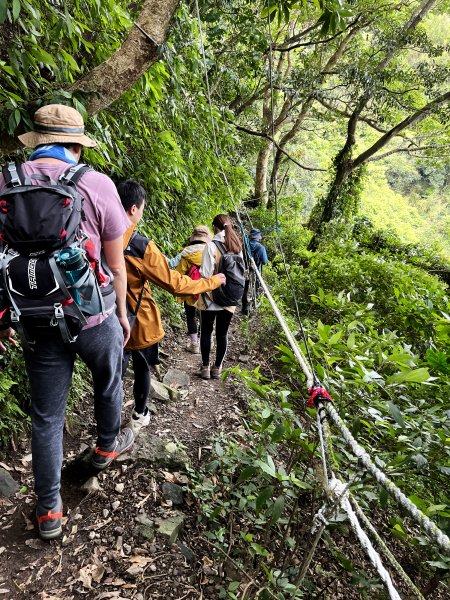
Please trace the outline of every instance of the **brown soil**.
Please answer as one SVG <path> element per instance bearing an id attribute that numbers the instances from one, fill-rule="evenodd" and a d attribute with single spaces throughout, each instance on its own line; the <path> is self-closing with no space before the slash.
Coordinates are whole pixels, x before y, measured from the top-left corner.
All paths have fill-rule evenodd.
<path id="1" fill-rule="evenodd" d="M 161 487 L 166 480 L 182 486 L 189 483 L 189 473 L 152 468 L 137 461 L 115 464 L 99 476 L 101 490 L 94 495 L 84 495 L 79 486 L 91 474 L 78 469 L 73 459 L 94 442 L 95 430 L 90 399 L 86 397 L 76 409 L 65 436 L 65 465 L 62 482 L 65 517 L 63 538 L 46 543 L 38 539 L 33 519 L 35 501 L 31 471 L 29 439 L 20 440 L 15 451 L 0 457 L 0 461 L 24 490 L 9 500 L 0 497 L 0 599 L 64 600 L 85 598 L 89 600 L 126 599 L 143 600 L 163 598 L 169 600 L 218 600 L 220 587 L 224 586 L 223 565 L 214 560 L 211 547 L 199 525 L 196 500 L 187 493 L 180 509 L 185 517 L 185 524 L 176 544 L 169 543 L 168 538 L 158 533 L 148 540 L 136 520 L 144 513 L 151 520 L 174 515 L 174 507 L 162 496 Z M 190 394 L 184 399 L 168 404 L 156 403 L 156 412 L 148 429 L 159 437 L 182 444 L 194 466 L 209 461 L 212 435 L 235 430 L 241 425 L 241 415 L 245 408 L 245 390 L 234 379 L 204 381 L 197 377 L 201 358 L 185 351 L 185 336 L 178 330 L 169 332 L 162 345 L 163 355 L 162 372 L 171 367 L 185 371 L 191 378 Z M 333 545 L 351 559 L 353 564 L 371 577 L 376 577 L 351 533 L 344 527 L 329 532 L 335 543 L 321 540 L 308 574 L 315 583 L 306 599 L 323 598 L 329 600 L 385 597 L 380 585 L 366 596 L 367 586 L 361 590 L 333 556 Z M 306 494 L 299 501 L 299 539 L 305 547 L 299 550 L 299 561 L 307 553 L 312 516 L 322 503 L 322 499 Z M 239 318 L 234 317 L 232 326 L 226 367 L 246 359 L 240 355 L 250 353 L 241 338 Z M 417 564 L 410 563 L 406 547 L 391 540 L 395 554 L 417 583 Z M 268 376 L 272 376 L 271 353 L 259 351 L 259 359 L 252 355 L 248 368 L 257 362 Z M 125 423 L 131 410 L 131 380 L 126 380 Z M 427 597 L 439 600 L 446 598 L 446 592 L 437 583 Z M 374 523 L 381 532 L 385 523 L 384 514 L 373 514 Z M 426 586 L 426 577 L 420 582 L 423 590 Z"/>
<path id="2" fill-rule="evenodd" d="M 150 519 L 172 515 L 172 506 L 161 496 L 161 483 L 167 480 L 183 485 L 187 479 L 181 474 L 158 470 L 152 471 L 139 464 L 115 464 L 99 476 L 101 491 L 88 497 L 79 489 L 87 474 L 74 471 L 70 460 L 93 443 L 95 430 L 90 399 L 85 399 L 76 409 L 74 420 L 65 435 L 66 467 L 63 471 L 62 490 L 65 518 L 63 537 L 47 543 L 38 539 L 33 516 L 35 506 L 29 440 L 25 438 L 19 442 L 17 450 L 0 459 L 24 490 L 11 499 L 0 498 L 0 599 L 33 598 L 46 600 L 86 598 L 94 600 L 129 598 L 140 600 L 155 598 L 175 599 L 194 598 L 213 599 L 218 597 L 218 591 L 203 572 L 203 566 L 211 563 L 198 539 L 195 503 L 188 496 L 181 509 L 186 517 L 185 527 L 178 540 L 188 546 L 186 559 L 179 546 L 170 544 L 164 536 L 157 534 L 154 540 L 148 540 L 136 531 L 136 518 L 143 509 Z M 169 367 L 179 368 L 191 376 L 190 394 L 183 400 L 168 404 L 156 403 L 157 411 L 149 427 L 156 435 L 182 444 L 193 464 L 208 459 L 211 435 L 234 428 L 240 419 L 242 391 L 230 378 L 224 383 L 217 380 L 205 381 L 197 377 L 201 357 L 185 352 L 185 336 L 178 331 L 169 332 L 162 345 L 163 355 L 162 372 Z M 125 423 L 131 409 L 131 381 L 126 381 Z M 227 364 L 233 364 L 240 351 L 236 345 L 229 350 Z M 235 341 L 240 322 L 235 318 L 229 338 Z"/>

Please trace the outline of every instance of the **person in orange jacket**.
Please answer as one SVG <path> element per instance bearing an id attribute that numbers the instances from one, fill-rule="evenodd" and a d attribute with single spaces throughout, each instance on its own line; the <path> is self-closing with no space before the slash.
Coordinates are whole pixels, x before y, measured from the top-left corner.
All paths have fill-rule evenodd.
<path id="1" fill-rule="evenodd" d="M 195 280 L 169 268 L 166 258 L 157 247 L 155 243 L 134 230 L 142 217 L 145 205 L 146 193 L 143 187 L 133 179 L 117 184 L 117 189 L 123 206 L 131 223 L 124 235 L 124 251 L 127 274 L 127 302 L 130 312 L 136 316 L 128 343 L 125 348 L 123 366 L 124 375 L 131 355 L 133 365 L 134 377 L 133 391 L 135 403 L 130 425 L 136 433 L 140 428 L 149 424 L 150 416 L 146 403 L 150 392 L 150 365 L 157 363 L 157 344 L 164 336 L 160 312 L 151 292 L 149 282 L 177 296 L 185 297 L 210 291 L 224 284 L 226 280 L 221 273 L 206 279 Z"/>

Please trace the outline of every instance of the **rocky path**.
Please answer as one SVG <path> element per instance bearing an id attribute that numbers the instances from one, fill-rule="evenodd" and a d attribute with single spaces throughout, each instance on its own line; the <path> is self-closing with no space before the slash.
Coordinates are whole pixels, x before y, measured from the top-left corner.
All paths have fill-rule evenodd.
<path id="1" fill-rule="evenodd" d="M 46 543 L 38 539 L 33 519 L 35 498 L 32 492 L 31 457 L 28 438 L 21 439 L 15 450 L 0 457 L 0 599 L 32 598 L 50 600 L 86 598 L 96 600 L 131 598 L 138 600 L 153 598 L 178 599 L 217 599 L 218 591 L 208 578 L 209 552 L 198 539 L 196 503 L 188 493 L 189 476 L 184 465 L 208 460 L 211 436 L 220 431 L 226 431 L 239 425 L 244 393 L 234 381 L 204 381 L 196 376 L 200 362 L 199 357 L 186 352 L 184 336 L 170 332 L 162 346 L 163 358 L 160 376 L 179 376 L 173 369 L 182 371 L 180 386 L 172 382 L 173 392 L 155 385 L 166 400 L 153 399 L 151 408 L 153 415 L 150 427 L 141 430 L 132 453 L 100 475 L 90 471 L 85 459 L 95 438 L 92 410 L 88 398 L 80 403 L 65 435 L 65 464 L 62 488 L 65 514 L 63 538 Z M 235 318 L 230 337 L 234 341 L 227 360 L 228 365 L 235 364 L 242 350 L 239 346 L 239 321 Z M 130 396 L 131 380 L 126 380 L 127 393 L 124 420 L 128 418 L 132 403 Z"/>

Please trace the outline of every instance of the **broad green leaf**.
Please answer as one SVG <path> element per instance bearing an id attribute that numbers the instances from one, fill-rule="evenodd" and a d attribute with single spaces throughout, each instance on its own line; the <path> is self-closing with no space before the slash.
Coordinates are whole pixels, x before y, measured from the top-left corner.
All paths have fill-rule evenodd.
<path id="1" fill-rule="evenodd" d="M 427 561 L 427 564 L 437 569 L 450 570 L 450 561 L 448 562 L 444 562 L 444 560 L 439 560 L 441 561 Z"/>
<path id="2" fill-rule="evenodd" d="M 353 331 L 348 337 L 347 342 L 347 346 L 349 349 L 353 349 L 355 346 L 356 335 Z"/>
<path id="3" fill-rule="evenodd" d="M 285 501 L 284 496 L 280 495 L 276 500 L 271 509 L 270 508 L 269 513 L 271 516 L 271 524 L 275 524 L 279 519 L 284 509 L 284 507 Z"/>
<path id="4" fill-rule="evenodd" d="M 428 369 L 423 367 L 421 368 L 408 370 L 406 371 L 402 371 L 391 376 L 385 381 L 389 384 L 398 383 L 404 383 L 408 382 L 413 383 L 423 383 L 429 380 L 430 376 Z"/>
<path id="5" fill-rule="evenodd" d="M 218 456 L 221 457 L 224 455 L 224 451 L 222 446 L 218 443 L 220 442 L 216 442 L 215 445 L 215 451 Z"/>
<path id="6" fill-rule="evenodd" d="M 394 419 L 401 427 L 405 427 L 405 422 L 400 409 L 397 405 L 392 402 L 389 401 L 388 404 L 389 413 Z"/>
<path id="7" fill-rule="evenodd" d="M 264 432 L 269 426 L 272 422 L 274 418 L 274 414 L 270 414 L 264 421 L 261 426 L 260 428 L 260 432 Z"/>
<path id="8" fill-rule="evenodd" d="M 6 21 L 7 17 L 7 0 L 0 0 L 0 24 L 4 23 Z"/>
<path id="9" fill-rule="evenodd" d="M 413 358 L 410 354 L 402 353 L 394 353 L 390 355 L 388 355 L 386 359 L 391 362 L 402 365 L 411 367 L 414 366 L 414 362 Z"/>
<path id="10" fill-rule="evenodd" d="M 240 483 L 249 479 L 253 477 L 257 469 L 255 466 L 248 466 L 242 470 L 236 483 Z"/>
<path id="11" fill-rule="evenodd" d="M 257 515 L 260 512 L 267 502 L 272 496 L 274 490 L 274 486 L 268 486 L 262 490 L 258 496 L 255 503 L 256 511 Z"/>
<path id="12" fill-rule="evenodd" d="M 55 60 L 52 55 L 51 55 L 43 49 L 39 47 L 35 46 L 32 50 L 32 54 L 34 55 L 36 59 L 47 65 L 52 67 L 56 67 L 57 66 Z"/>
<path id="13" fill-rule="evenodd" d="M 330 337 L 328 343 L 330 344 L 328 345 L 333 345 L 337 343 L 341 338 L 343 334 L 343 332 L 342 330 L 335 333 Z"/>
<path id="14" fill-rule="evenodd" d="M 284 433 L 285 435 L 286 428 L 283 424 L 279 424 L 275 429 L 272 434 L 271 439 L 272 442 L 278 442 L 283 439 Z"/>
<path id="15" fill-rule="evenodd" d="M 425 513 L 426 513 L 428 504 L 421 498 L 413 494 L 408 497 L 411 502 L 418 508 Z"/>
<path id="16" fill-rule="evenodd" d="M 12 9 L 13 20 L 16 21 L 20 13 L 21 7 L 20 0 L 13 0 L 13 4 Z"/>
<path id="17" fill-rule="evenodd" d="M 254 463 L 257 465 L 266 473 L 273 477 L 275 477 L 276 473 L 276 470 L 274 469 L 266 463 L 260 460 L 258 460 Z"/>
<path id="18" fill-rule="evenodd" d="M 269 555 L 269 551 L 267 550 L 262 546 L 254 542 L 251 542 L 250 545 L 257 555 L 262 556 L 267 556 Z"/>

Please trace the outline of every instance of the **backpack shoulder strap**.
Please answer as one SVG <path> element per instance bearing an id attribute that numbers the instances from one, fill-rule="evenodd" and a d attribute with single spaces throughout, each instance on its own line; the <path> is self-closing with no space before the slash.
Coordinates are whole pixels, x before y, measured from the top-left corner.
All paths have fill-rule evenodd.
<path id="1" fill-rule="evenodd" d="M 2 173 L 7 187 L 14 187 L 22 185 L 24 178 L 23 170 L 21 163 L 9 162 L 2 167 Z"/>
<path id="2" fill-rule="evenodd" d="M 130 311 L 133 316 L 136 316 L 139 310 L 142 300 L 143 295 L 145 288 L 146 283 L 145 281 L 140 290 L 140 292 L 138 298 L 137 303 L 135 307 L 134 311 Z"/>
<path id="3" fill-rule="evenodd" d="M 212 240 L 215 245 L 219 250 L 222 256 L 226 254 L 226 250 L 224 244 L 218 240 Z"/>
<path id="4" fill-rule="evenodd" d="M 62 183 L 68 184 L 72 184 L 76 186 L 78 182 L 81 178 L 87 171 L 92 170 L 92 168 L 86 164 L 81 163 L 81 164 L 72 165 L 61 174 L 58 180 Z"/>

